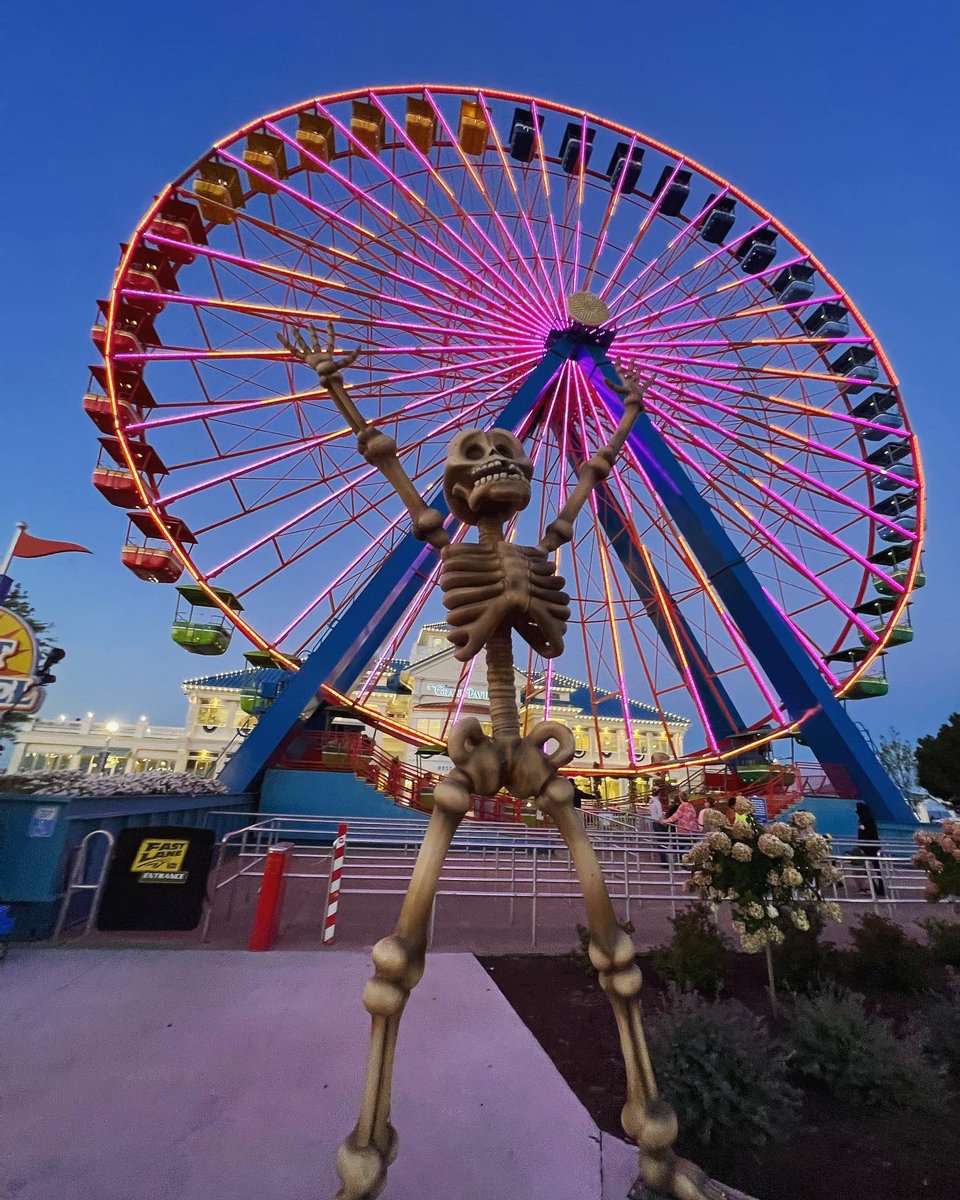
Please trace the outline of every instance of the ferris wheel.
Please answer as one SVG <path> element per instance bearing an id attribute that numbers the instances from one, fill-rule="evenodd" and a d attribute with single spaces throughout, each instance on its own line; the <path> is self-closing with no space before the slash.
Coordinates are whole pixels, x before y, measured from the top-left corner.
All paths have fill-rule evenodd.
<path id="1" fill-rule="evenodd" d="M 573 607 L 562 678 L 582 681 L 593 719 L 620 706 L 633 770 L 646 765 L 629 734 L 637 700 L 657 712 L 668 761 L 711 761 L 766 743 L 803 722 L 777 685 L 772 657 L 723 584 L 733 558 L 746 568 L 796 650 L 834 696 L 851 700 L 885 693 L 884 652 L 913 638 L 907 603 L 922 577 L 923 486 L 916 442 L 889 361 L 856 307 L 827 269 L 774 217 L 714 172 L 645 135 L 567 106 L 506 92 L 446 86 L 392 86 L 314 99 L 257 119 L 221 140 L 162 191 L 128 240 L 93 338 L 102 355 L 83 403 L 103 435 L 94 485 L 130 516 L 123 562 L 144 579 L 180 584 L 181 606 L 173 637 L 195 653 L 222 653 L 235 630 L 252 644 L 254 660 L 295 669 L 332 638 L 359 650 L 321 681 L 329 698 L 351 703 L 364 719 L 416 744 L 424 733 L 371 707 L 370 696 L 421 625 L 440 617 L 434 558 L 404 556 L 409 533 L 402 506 L 386 481 L 357 455 L 354 437 L 314 378 L 278 345 L 277 334 L 333 320 L 339 349 L 361 352 L 346 381 L 364 418 L 395 437 L 403 465 L 425 497 L 437 494 L 449 439 L 463 427 L 509 427 L 523 440 L 534 463 L 533 499 L 513 535 L 531 545 L 575 483 L 578 466 L 608 440 L 618 418 L 596 370 L 627 369 L 645 381 L 650 434 L 681 476 L 661 473 L 635 439 L 558 558 Z M 691 486 L 724 532 L 727 560 L 698 549 L 670 494 Z M 554 665 L 530 652 L 520 664 L 522 693 L 549 711 Z M 398 601 L 370 639 L 364 598 L 380 590 Z M 465 667 L 444 715 L 452 723 L 471 684 Z M 684 756 L 673 742 L 677 714 L 693 722 Z"/>

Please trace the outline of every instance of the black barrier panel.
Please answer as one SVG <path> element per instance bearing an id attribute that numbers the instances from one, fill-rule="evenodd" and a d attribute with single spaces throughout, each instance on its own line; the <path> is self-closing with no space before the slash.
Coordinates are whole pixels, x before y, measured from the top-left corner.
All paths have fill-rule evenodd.
<path id="1" fill-rule="evenodd" d="M 97 922 L 98 929 L 106 931 L 194 930 L 200 921 L 214 846 L 214 831 L 189 827 L 153 826 L 123 829 L 117 837 L 111 866 L 103 891 Z"/>

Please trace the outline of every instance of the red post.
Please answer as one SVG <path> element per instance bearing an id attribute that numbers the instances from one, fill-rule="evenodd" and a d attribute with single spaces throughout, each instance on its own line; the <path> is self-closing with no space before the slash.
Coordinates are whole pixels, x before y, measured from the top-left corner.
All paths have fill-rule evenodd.
<path id="1" fill-rule="evenodd" d="M 252 951 L 270 950 L 277 936 L 285 886 L 285 878 L 293 848 L 292 843 L 278 843 L 268 850 L 248 948 Z"/>

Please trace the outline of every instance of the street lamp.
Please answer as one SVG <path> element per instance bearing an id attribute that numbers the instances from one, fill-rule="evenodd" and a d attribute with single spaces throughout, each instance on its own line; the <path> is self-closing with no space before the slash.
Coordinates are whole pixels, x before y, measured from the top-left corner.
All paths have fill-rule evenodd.
<path id="1" fill-rule="evenodd" d="M 102 775 L 105 771 L 108 754 L 111 743 L 112 736 L 119 730 L 120 726 L 116 720 L 111 720 L 105 723 L 105 727 L 107 735 L 102 753 L 101 751 L 98 773 Z"/>

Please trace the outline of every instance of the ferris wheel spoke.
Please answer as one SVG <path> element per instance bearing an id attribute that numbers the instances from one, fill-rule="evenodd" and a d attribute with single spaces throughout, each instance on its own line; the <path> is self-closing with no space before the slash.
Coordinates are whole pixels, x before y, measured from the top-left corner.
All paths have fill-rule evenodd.
<path id="1" fill-rule="evenodd" d="M 728 372 L 731 380 L 744 376 L 752 378 L 758 375 L 786 378 L 815 380 L 844 386 L 849 385 L 872 386 L 883 388 L 887 385 L 865 378 L 828 373 L 797 370 L 792 368 L 763 366 L 752 367 L 745 364 L 694 356 L 684 356 L 680 361 L 702 367 L 710 367 Z M 676 357 L 668 353 L 658 353 L 645 351 L 637 357 L 649 361 L 678 361 Z"/>
<path id="2" fill-rule="evenodd" d="M 838 411 L 738 386 L 728 382 L 686 372 L 673 370 L 661 365 L 656 370 L 657 378 L 664 377 L 685 383 L 690 382 L 709 389 L 728 393 L 758 401 L 762 404 L 781 407 L 792 412 L 818 418 L 824 418 L 843 422 L 855 429 L 871 428 L 894 434 L 901 433 L 896 430 L 891 431 L 874 421 L 867 419 L 854 417 L 846 411 Z M 878 474 L 890 475 L 883 467 L 863 462 L 863 469 Z M 699 402 L 708 404 L 713 403 L 701 394 L 697 394 L 693 397 Z M 914 486 L 904 479 L 904 486 Z M 779 433 L 781 427 L 774 427 Z M 905 437 L 913 436 L 906 432 Z M 690 396 L 689 390 L 683 389 Z"/>
<path id="3" fill-rule="evenodd" d="M 305 509 L 210 571 L 207 577 L 212 579 L 260 548 L 316 514 L 346 491 L 358 489 L 369 480 L 379 478 L 379 472 L 373 467 L 363 470 L 340 489 Z M 397 448 L 400 459 L 409 458 L 425 445 L 432 442 L 450 430 L 461 426 L 463 421 L 506 390 L 506 384 L 490 396 L 476 402 L 463 411 L 458 413 L 417 441 Z M 427 467 L 417 470 L 407 467 L 415 484 L 424 474 L 435 470 L 435 463 L 431 462 Z M 308 550 L 298 554 L 299 558 L 322 543 L 315 543 Z"/>
<path id="4" fill-rule="evenodd" d="M 897 594 L 901 594 L 905 589 L 879 567 L 850 546 L 783 496 L 754 476 L 748 474 L 744 468 L 710 443 L 685 429 L 683 423 L 671 417 L 662 410 L 650 405 L 650 409 L 666 421 L 675 426 L 684 438 L 691 441 L 729 468 L 779 508 L 785 510 L 785 519 L 795 518 L 793 522 L 813 531 L 817 538 L 823 538 L 839 551 L 860 563 L 865 569 L 878 577 Z"/>
<path id="5" fill-rule="evenodd" d="M 582 290 L 590 290 L 591 282 L 607 242 L 609 226 L 623 195 L 622 187 L 627 165 L 632 162 L 638 139 L 632 134 L 626 151 L 623 166 L 618 175 L 617 180 L 608 197 L 603 217 L 594 240 L 589 263 L 583 279 Z"/>
<path id="6" fill-rule="evenodd" d="M 855 509 L 870 520 L 883 525 L 908 538 L 911 534 L 891 518 L 875 511 L 783 458 L 754 444 L 746 442 L 741 435 L 711 420 L 673 397 L 651 392 L 659 399 L 690 418 L 693 425 L 709 428 L 722 437 L 732 441 L 773 466 L 775 472 L 785 471 L 847 508 Z M 808 448 L 831 455 L 832 449 L 800 435 L 791 433 L 790 437 L 806 444 Z M 744 414 L 738 414 L 730 409 L 726 410 L 744 421 L 760 426 L 761 422 Z M 843 458 L 861 468 L 861 463 L 849 456 Z M 747 463 L 741 469 L 750 469 Z"/>
<path id="7" fill-rule="evenodd" d="M 474 180 L 490 211 L 492 219 L 501 231 L 519 262 L 524 264 L 533 284 L 541 298 L 550 322 L 557 320 L 563 321 L 564 310 L 562 298 L 552 294 L 549 284 L 549 274 L 539 254 L 526 206 L 521 199 L 512 168 L 509 163 L 486 97 L 482 91 L 477 92 L 477 100 L 484 112 L 489 132 L 493 140 L 503 176 L 507 182 L 519 215 L 527 234 L 530 249 L 542 280 L 531 266 L 516 240 L 510 235 L 502 216 L 497 207 L 491 203 L 489 193 L 482 180 L 459 146 L 459 142 L 429 92 L 425 91 L 448 136 L 456 147 L 465 168 Z"/>
<path id="8" fill-rule="evenodd" d="M 835 292 L 804 300 L 768 305 L 749 304 L 731 311 L 712 312 L 707 315 L 668 324 L 651 325 L 645 329 L 625 337 L 618 335 L 616 343 L 617 347 L 644 346 L 650 344 L 640 339 L 653 338 L 660 335 L 719 326 L 727 322 L 755 317 L 759 318 L 779 313 L 791 313 L 800 309 L 838 301 L 843 298 Z M 653 344 L 668 347 L 678 344 L 672 338 L 662 337 Z M 659 310 L 658 316 L 679 308 L 686 307 L 686 302 L 682 301 L 668 309 Z"/>
<path id="9" fill-rule="evenodd" d="M 618 328 L 625 330 L 650 323 L 663 313 L 701 302 L 706 297 L 753 281 L 765 274 L 761 271 L 755 275 L 737 276 L 729 283 L 703 293 L 685 293 L 681 302 L 669 304 L 670 294 L 680 289 L 680 284 L 704 271 L 708 266 L 719 264 L 725 276 L 733 267 L 720 260 L 724 253 L 732 253 L 738 245 L 770 226 L 769 220 L 765 219 L 684 269 L 649 292 L 642 293 L 632 303 L 617 312 Z M 623 319 L 641 308 L 651 309 L 651 301 L 667 293 L 659 309 L 649 311 L 629 321 Z"/>
<path id="10" fill-rule="evenodd" d="M 646 515 L 695 579 L 699 588 L 706 596 L 737 650 L 741 659 L 770 708 L 771 715 L 779 720 L 778 704 L 757 667 L 735 625 L 729 616 L 718 595 L 668 513 L 663 506 L 649 482 L 644 475 L 646 485 L 657 509 L 655 519 L 643 507 Z M 612 476 L 626 513 L 632 515 L 631 497 L 620 473 L 615 467 Z M 585 395 L 600 433 L 600 426 L 594 394 L 591 388 L 585 386 Z M 640 544 L 635 525 L 630 531 L 632 544 L 638 548 Z"/>
<path id="11" fill-rule="evenodd" d="M 412 234 L 415 246 L 422 240 L 432 249 L 442 253 L 445 259 L 454 262 L 461 272 L 467 271 L 462 261 L 442 250 L 437 243 L 421 234 L 419 237 L 392 211 L 327 163 L 313 158 L 314 163 L 354 195 L 358 202 L 371 208 L 386 232 L 396 235 L 398 228 Z M 328 219 L 339 220 L 341 215 L 335 210 L 319 204 L 287 184 L 278 184 L 286 195 Z M 366 156 L 366 160 L 388 174 L 409 199 L 411 194 L 400 179 L 396 176 L 378 159 L 370 155 L 360 142 L 355 145 Z M 269 131 L 302 153 L 310 154 L 297 145 L 281 127 L 268 121 Z M 418 267 L 432 273 L 436 272 L 421 255 L 416 255 L 407 247 L 406 251 L 415 261 Z M 501 307 L 498 297 L 490 294 L 487 287 L 482 290 L 490 307 L 497 308 Z M 222 151 L 222 155 L 236 166 L 249 171 L 250 167 L 241 160 Z M 419 288 L 423 286 L 419 281 L 401 276 L 410 285 Z M 504 289 L 509 292 L 510 286 L 506 279 L 499 277 Z M 336 122 L 344 134 L 353 141 L 352 136 L 340 123 Z M 471 271 L 476 282 L 483 286 L 481 278 Z M 256 172 L 269 182 L 269 177 L 260 172 Z"/>
<path id="12" fill-rule="evenodd" d="M 366 147 L 355 139 L 346 126 L 327 109 L 323 109 L 324 114 L 347 139 L 356 153 L 360 153 L 368 163 L 388 176 L 400 187 L 407 199 L 411 201 L 412 193 L 381 159 L 371 154 Z M 458 233 L 449 226 L 443 226 L 442 233 L 460 246 L 461 251 L 468 253 L 484 269 L 489 271 L 490 263 Z M 316 164 L 353 192 L 362 201 L 367 198 L 363 190 L 321 160 L 315 160 Z M 461 261 L 431 239 L 425 239 L 430 246 L 457 264 Z M 513 295 L 515 300 L 521 299 L 515 290 L 504 276 L 498 276 L 504 291 Z M 536 300 L 528 293 L 521 302 L 526 308 L 532 301 L 536 309 Z M 502 264 L 514 277 L 518 278 L 508 262 L 499 255 Z M 415 207 L 423 209 L 421 198 L 417 197 L 412 201 Z M 386 216 L 397 220 L 396 215 L 380 205 Z M 488 247 L 496 254 L 496 247 L 483 236 Z M 275 127 L 277 133 L 290 141 L 286 134 Z M 433 169 L 424 158 L 428 170 L 433 174 Z"/>
<path id="13" fill-rule="evenodd" d="M 455 201 L 451 190 L 433 169 L 428 159 L 410 140 L 405 130 L 381 103 L 377 98 L 373 97 L 374 102 L 389 120 L 407 147 L 426 168 L 437 184 L 455 206 L 459 216 L 497 256 L 505 268 L 509 270 L 526 297 L 521 303 L 532 304 L 540 313 L 546 328 L 549 324 L 549 308 L 545 297 L 536 286 L 536 282 L 531 272 L 531 280 L 536 290 L 532 291 L 522 280 L 515 267 L 493 243 L 475 218 L 459 203 Z M 486 188 L 482 186 L 482 179 L 477 175 L 481 190 L 491 212 L 499 216 L 497 208 L 490 203 Z M 426 89 L 424 95 L 439 119 L 439 109 Z M 452 132 L 443 122 L 452 139 Z"/>
<path id="14" fill-rule="evenodd" d="M 699 229 L 702 223 L 719 202 L 727 196 L 729 188 L 725 186 L 718 191 L 666 244 L 611 300 L 610 305 L 615 311 L 631 291 L 636 294 L 641 283 L 650 274 L 661 278 L 691 247 L 686 244 L 687 239 Z M 661 196 L 666 194 L 669 184 L 661 191 Z"/>
<path id="15" fill-rule="evenodd" d="M 160 246 L 182 251 L 189 248 L 190 253 L 246 270 L 269 279 L 280 279 L 290 287 L 307 293 L 311 300 L 316 300 L 318 292 L 328 288 L 337 293 L 348 294 L 369 302 L 383 302 L 394 308 L 412 312 L 418 315 L 428 314 L 447 318 L 451 308 L 458 312 L 458 319 L 468 319 L 459 313 L 464 308 L 488 326 L 489 306 L 463 297 L 450 297 L 439 289 L 396 272 L 390 276 L 393 281 L 408 285 L 432 298 L 449 302 L 449 307 L 445 308 L 409 297 L 370 289 L 328 277 L 321 277 L 280 264 L 271 263 L 207 246 L 185 244 L 157 234 L 150 234 L 150 240 Z M 504 324 L 518 334 L 527 335 L 529 327 L 505 317 Z"/>
<path id="16" fill-rule="evenodd" d="M 707 485 L 716 496 L 723 501 L 725 510 L 729 506 L 740 519 L 731 521 L 735 527 L 749 538 L 759 534 L 769 550 L 799 573 L 808 583 L 842 612 L 845 618 L 864 631 L 870 627 L 812 570 L 778 537 L 746 507 L 743 501 L 750 502 L 751 496 L 729 481 L 722 483 L 685 450 L 677 437 L 663 431 L 662 435 L 672 449 Z"/>
<path id="17" fill-rule="evenodd" d="M 605 282 L 599 293 L 600 300 L 606 300 L 615 286 L 619 283 L 622 272 L 638 251 L 639 247 L 660 211 L 662 204 L 675 180 L 678 173 L 685 166 L 683 158 L 677 161 L 664 185 L 641 222 L 637 231 L 632 240 L 622 253 L 616 264 L 608 274 Z M 629 286 L 621 292 L 621 296 L 628 290 Z"/>

